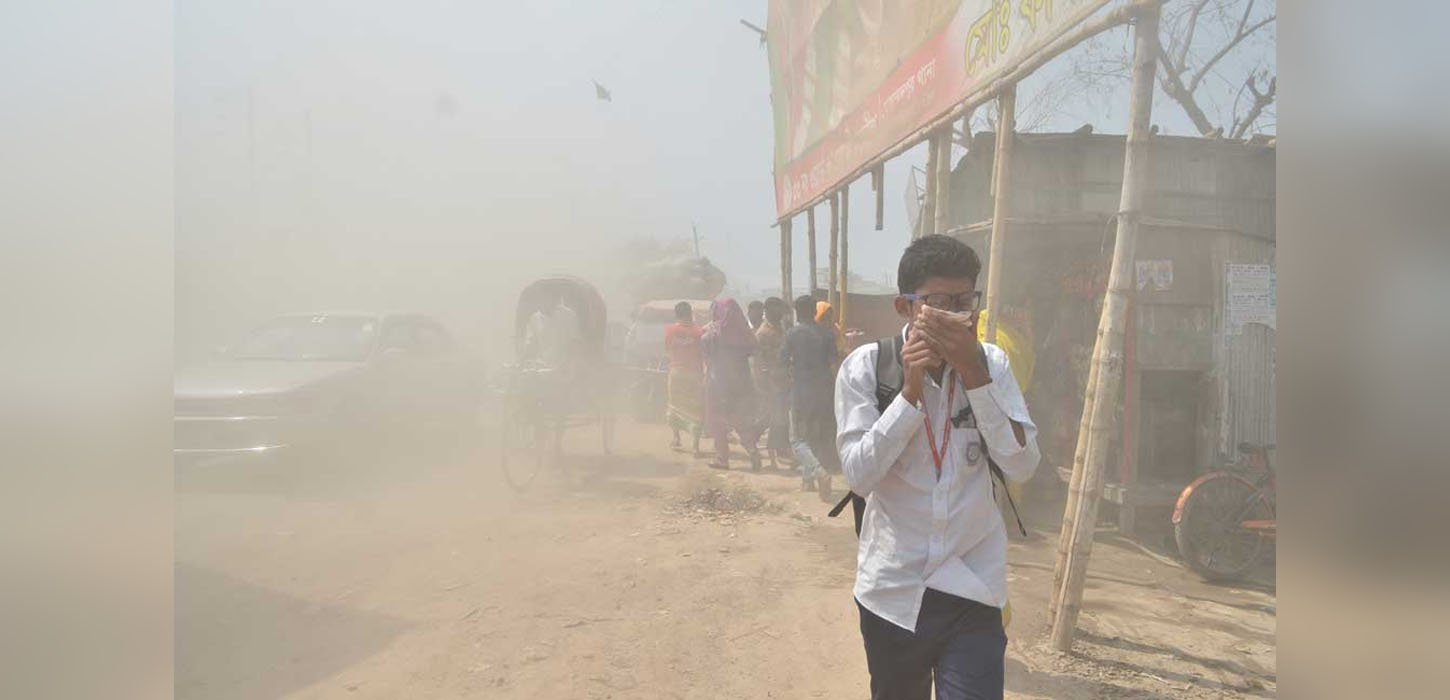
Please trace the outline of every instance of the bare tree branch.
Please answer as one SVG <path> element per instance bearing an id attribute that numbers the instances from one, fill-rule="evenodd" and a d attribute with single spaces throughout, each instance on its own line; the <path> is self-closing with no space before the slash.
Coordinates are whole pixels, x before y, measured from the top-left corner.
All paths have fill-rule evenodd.
<path id="1" fill-rule="evenodd" d="M 1162 50 L 1159 57 L 1163 59 L 1163 68 L 1159 83 L 1167 95 L 1180 104 L 1201 134 L 1206 136 L 1213 132 L 1214 126 L 1198 104 L 1192 92 L 1183 85 L 1179 72 L 1175 72 L 1168 62 L 1167 56 L 1162 56 Z"/>
<path id="2" fill-rule="evenodd" d="M 1232 57 L 1247 52 L 1246 44 L 1258 47 L 1252 40 L 1277 20 L 1275 3 L 1252 0 L 1182 0 L 1174 6 L 1171 22 L 1165 17 L 1161 30 L 1157 81 L 1164 94 L 1179 105 L 1199 134 L 1209 137 L 1246 134 L 1272 120 L 1275 95 L 1272 54 L 1266 59 L 1256 56 L 1242 62 Z M 1128 64 L 1119 47 L 1089 42 L 1076 60 L 1068 83 L 1053 86 L 1048 92 L 1088 95 L 1112 79 L 1126 78 Z M 1066 100 L 1044 95 L 1019 103 L 1019 123 L 1037 121 L 1021 107 L 1059 113 Z M 1201 64 L 1197 57 L 1210 54 Z M 1261 10 L 1266 16 L 1256 17 Z"/>
<path id="3" fill-rule="evenodd" d="M 1200 0 L 1192 9 L 1190 13 L 1187 28 L 1178 49 L 1175 63 L 1180 73 L 1185 65 L 1187 53 L 1192 43 L 1201 11 L 1205 8 L 1210 0 Z"/>
<path id="4" fill-rule="evenodd" d="M 1276 77 L 1270 77 L 1266 91 L 1260 92 L 1255 85 L 1255 77 L 1251 75 L 1248 79 L 1246 86 L 1254 98 L 1254 102 L 1241 122 L 1236 122 L 1231 138 L 1242 138 L 1247 131 L 1258 118 L 1266 107 L 1274 101 L 1276 90 Z"/>
<path id="5" fill-rule="evenodd" d="M 1246 30 L 1241 26 L 1232 39 L 1228 42 L 1198 70 L 1190 81 L 1187 89 L 1191 92 L 1195 90 L 1209 70 L 1231 50 L 1249 36 L 1266 25 L 1275 21 L 1277 15 L 1272 13 Z"/>
<path id="6" fill-rule="evenodd" d="M 1246 80 L 1236 93 L 1233 104 L 1231 108 L 1231 114 L 1239 115 L 1239 105 L 1245 92 L 1252 86 L 1252 75 L 1250 79 Z M 1238 133 L 1239 125 L 1242 121 L 1242 117 L 1236 116 L 1233 125 L 1230 129 L 1230 133 Z"/>

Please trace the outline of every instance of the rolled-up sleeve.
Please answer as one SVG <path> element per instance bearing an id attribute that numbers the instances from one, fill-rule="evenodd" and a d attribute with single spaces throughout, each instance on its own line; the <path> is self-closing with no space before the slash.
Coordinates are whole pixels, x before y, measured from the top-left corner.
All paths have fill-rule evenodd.
<path id="1" fill-rule="evenodd" d="M 1036 439 L 1037 429 L 1031 418 L 1024 398 L 1004 352 L 994 346 L 987 345 L 987 350 L 991 382 L 981 387 L 967 391 L 967 396 L 990 455 L 1011 482 L 1024 482 L 1031 478 L 1040 460 L 1040 454 Z M 1019 444 L 1010 422 L 1015 420 L 1023 429 L 1026 444 Z"/>
<path id="2" fill-rule="evenodd" d="M 922 422 L 922 412 L 899 395 L 881 413 L 877 407 L 875 368 L 877 347 L 873 344 L 859 348 L 848 356 L 838 372 L 835 391 L 835 405 L 837 420 L 837 446 L 846 482 L 852 491 L 863 496 L 871 492 L 899 459 Z"/>

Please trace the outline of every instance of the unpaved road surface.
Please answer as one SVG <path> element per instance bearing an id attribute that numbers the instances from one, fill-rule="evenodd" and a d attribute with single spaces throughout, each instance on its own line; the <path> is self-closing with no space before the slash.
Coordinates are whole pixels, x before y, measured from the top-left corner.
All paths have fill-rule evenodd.
<path id="1" fill-rule="evenodd" d="M 565 443 L 570 480 L 542 482 L 523 495 L 507 489 L 485 444 L 438 455 L 396 447 L 340 464 L 257 461 L 178 465 L 176 512 L 176 697 L 181 698 L 865 698 L 870 694 L 851 590 L 855 550 L 849 519 L 826 520 L 827 505 L 787 473 L 712 472 L 701 462 L 666 448 L 663 427 L 624 424 L 614 456 L 601 456 L 596 435 L 574 435 Z M 1083 698 L 1272 697 L 1275 689 L 1275 601 L 1271 587 L 1208 587 L 1180 568 L 1105 534 L 1095 548 L 1075 654 L 1048 652 L 1046 607 L 1060 507 L 1044 503 L 1026 513 L 1035 537 L 1010 545 L 1013 609 L 1007 665 L 1008 698 Z M 716 510 L 706 496 L 743 496 Z"/>

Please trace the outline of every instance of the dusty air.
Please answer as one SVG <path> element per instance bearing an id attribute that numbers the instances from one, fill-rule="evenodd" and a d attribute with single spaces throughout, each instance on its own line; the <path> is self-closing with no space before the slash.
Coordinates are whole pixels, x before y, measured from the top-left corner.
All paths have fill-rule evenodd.
<path id="1" fill-rule="evenodd" d="M 1276 11 L 1275 2 L 1035 1 L 668 3 L 178 3 L 175 21 L 175 697 L 186 698 L 1252 698 L 1276 696 Z"/>

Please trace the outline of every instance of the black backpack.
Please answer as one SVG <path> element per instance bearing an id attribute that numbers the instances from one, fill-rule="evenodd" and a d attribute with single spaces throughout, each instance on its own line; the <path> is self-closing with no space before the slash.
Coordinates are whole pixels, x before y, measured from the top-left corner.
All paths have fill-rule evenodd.
<path id="1" fill-rule="evenodd" d="M 901 356 L 903 338 L 898 334 L 877 341 L 878 356 L 876 363 L 876 394 L 878 411 L 883 413 L 900 392 L 904 382 L 904 372 Z M 828 513 L 828 517 L 837 517 L 849 503 L 853 510 L 855 531 L 859 538 L 865 507 L 865 498 L 849 491 Z M 1020 533 L 1026 538 L 1027 532 L 1007 485 L 1004 474 L 985 448 L 985 438 L 981 438 L 990 473 L 1001 483 Z M 971 409 L 969 402 L 963 412 L 969 416 Z M 983 351 L 983 364 L 986 365 L 985 351 Z"/>

